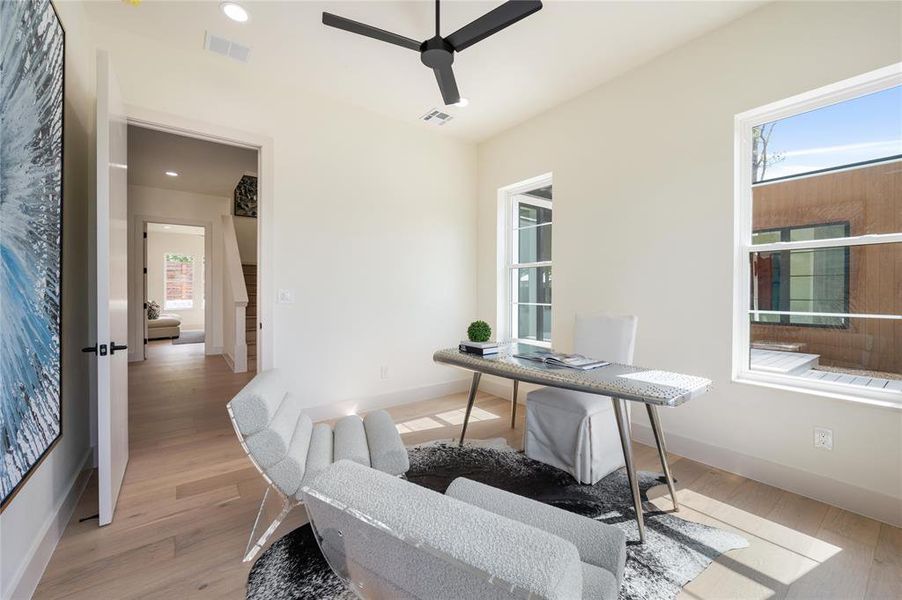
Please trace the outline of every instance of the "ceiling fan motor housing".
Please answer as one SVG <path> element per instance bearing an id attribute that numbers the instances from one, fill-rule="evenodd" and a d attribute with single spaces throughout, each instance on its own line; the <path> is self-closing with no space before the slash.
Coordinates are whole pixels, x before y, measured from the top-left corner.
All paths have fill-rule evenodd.
<path id="1" fill-rule="evenodd" d="M 443 38 L 436 36 L 423 42 L 420 49 L 421 55 L 421 60 L 427 67 L 435 69 L 448 66 L 454 62 L 454 48 Z"/>

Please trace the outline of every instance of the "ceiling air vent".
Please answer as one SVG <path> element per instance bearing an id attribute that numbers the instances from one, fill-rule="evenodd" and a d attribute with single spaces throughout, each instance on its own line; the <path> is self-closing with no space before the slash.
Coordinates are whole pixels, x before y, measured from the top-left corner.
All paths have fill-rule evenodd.
<path id="1" fill-rule="evenodd" d="M 204 46 L 207 50 L 243 63 L 248 63 L 250 48 L 222 37 L 206 32 Z"/>
<path id="2" fill-rule="evenodd" d="M 421 120 L 434 125 L 441 126 L 453 119 L 453 116 L 438 109 L 432 109 L 420 118 Z"/>

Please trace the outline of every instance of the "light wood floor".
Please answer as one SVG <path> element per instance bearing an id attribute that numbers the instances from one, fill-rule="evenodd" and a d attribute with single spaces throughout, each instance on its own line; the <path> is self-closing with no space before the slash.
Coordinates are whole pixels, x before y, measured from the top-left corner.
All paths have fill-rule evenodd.
<path id="1" fill-rule="evenodd" d="M 231 374 L 220 357 L 204 357 L 202 344 L 174 346 L 164 343 L 150 345 L 148 361 L 130 367 L 130 460 L 113 524 L 98 529 L 96 519 L 80 523 L 79 518 L 96 514 L 96 480 L 92 479 L 49 564 L 35 598 L 242 598 L 249 566 L 240 561 L 264 486 L 236 441 L 223 405 L 251 377 Z M 722 556 L 683 590 L 683 598 L 902 598 L 902 530 L 675 455 L 671 457 L 682 508 L 680 516 L 740 532 L 751 546 Z M 397 407 L 391 411 L 407 444 L 455 437 L 463 416 L 464 394 Z M 505 437 L 514 447 L 520 446 L 524 409 L 519 410 L 517 429 L 509 428 L 509 403 L 487 394 L 480 395 L 468 433 L 469 438 Z M 637 462 L 642 469 L 659 470 L 654 449 L 636 443 Z M 293 512 L 274 539 L 306 521 L 302 508 Z M 661 507 L 670 507 L 662 485 L 650 494 Z"/>

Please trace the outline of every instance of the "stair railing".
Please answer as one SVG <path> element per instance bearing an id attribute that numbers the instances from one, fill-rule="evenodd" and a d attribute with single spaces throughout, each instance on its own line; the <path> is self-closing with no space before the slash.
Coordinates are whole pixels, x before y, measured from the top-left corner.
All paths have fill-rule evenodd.
<path id="1" fill-rule="evenodd" d="M 223 355 L 234 372 L 246 372 L 248 368 L 246 330 L 246 311 L 248 303 L 248 297 L 237 240 L 233 216 L 223 215 L 224 287 L 223 335 L 224 347 Z"/>

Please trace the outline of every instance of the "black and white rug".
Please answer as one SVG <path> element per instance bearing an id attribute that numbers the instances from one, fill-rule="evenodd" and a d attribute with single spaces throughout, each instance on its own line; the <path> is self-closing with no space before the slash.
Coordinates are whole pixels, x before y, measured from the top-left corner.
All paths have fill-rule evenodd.
<path id="1" fill-rule="evenodd" d="M 617 526 L 626 532 L 628 540 L 638 540 L 637 526 L 625 470 L 614 472 L 593 486 L 580 485 L 568 474 L 533 460 L 507 447 L 488 447 L 468 446 L 461 449 L 448 442 L 409 448 L 411 468 L 406 477 L 412 482 L 440 492 L 444 491 L 453 479 L 462 476 Z M 731 532 L 688 521 L 667 512 L 645 511 L 646 543 L 641 545 L 628 541 L 626 570 L 620 598 L 624 600 L 669 600 L 722 553 L 749 545 L 744 538 Z M 331 571 L 320 553 L 308 524 L 293 531 L 273 544 L 256 562 L 249 576 L 247 591 L 247 600 L 350 599 L 355 597 Z M 663 484 L 658 474 L 639 472 L 640 488 L 644 497 L 648 489 Z"/>

